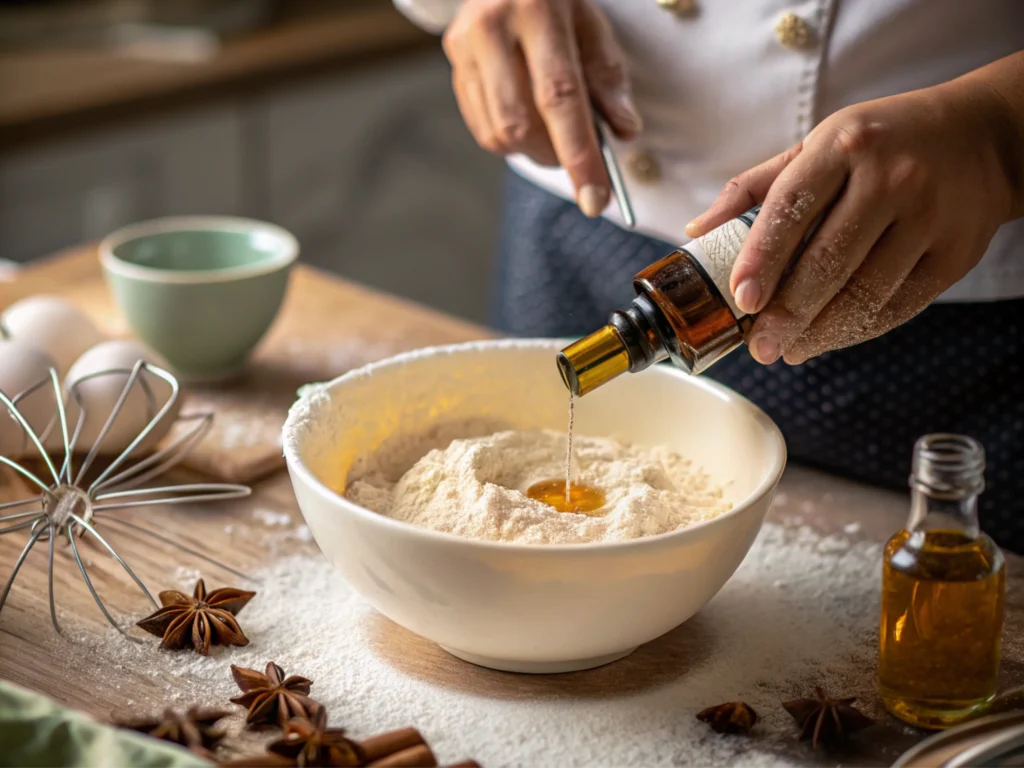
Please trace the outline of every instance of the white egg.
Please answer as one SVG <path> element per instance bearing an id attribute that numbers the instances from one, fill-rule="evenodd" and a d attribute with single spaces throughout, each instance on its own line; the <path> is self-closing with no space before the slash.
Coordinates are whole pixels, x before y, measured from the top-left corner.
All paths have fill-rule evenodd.
<path id="1" fill-rule="evenodd" d="M 73 433 L 81 415 L 76 397 L 70 396 L 73 388 L 77 390 L 86 413 L 75 453 L 86 453 L 95 442 L 121 395 L 131 370 L 140 359 L 166 369 L 167 364 L 137 342 L 129 340 L 111 340 L 99 344 L 87 350 L 71 367 L 65 381 L 68 407 L 69 433 Z M 100 452 L 106 455 L 120 453 L 132 442 L 170 398 L 171 386 L 154 375 L 144 371 L 139 375 L 149 386 L 154 398 L 151 403 L 139 381 L 134 384 L 123 407 L 101 444 Z M 170 429 L 180 407 L 182 395 L 176 403 L 133 454 L 139 455 L 164 437 Z M 109 370 L 121 371 L 88 378 L 92 374 Z"/>
<path id="2" fill-rule="evenodd" d="M 12 338 L 29 343 L 48 354 L 54 362 L 60 376 L 64 377 L 74 361 L 88 349 L 103 341 L 104 337 L 88 317 L 70 302 L 55 296 L 40 295 L 20 300 L 8 307 L 0 317 L 0 323 Z"/>
<path id="3" fill-rule="evenodd" d="M 40 438 L 56 411 L 56 397 L 48 374 L 54 363 L 48 355 L 26 342 L 10 339 L 0 339 L 0 390 L 12 400 L 39 382 L 46 381 L 45 385 L 16 403 L 18 410 Z M 6 406 L 0 403 L 0 455 L 14 459 L 30 454 L 38 453 L 22 427 L 14 418 Z"/>

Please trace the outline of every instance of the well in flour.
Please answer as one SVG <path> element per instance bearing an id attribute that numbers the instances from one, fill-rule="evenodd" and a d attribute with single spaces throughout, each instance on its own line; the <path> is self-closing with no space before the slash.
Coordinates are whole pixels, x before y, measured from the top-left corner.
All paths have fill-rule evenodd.
<path id="1" fill-rule="evenodd" d="M 574 405 L 575 396 L 569 393 L 569 410 L 565 457 L 565 474 L 564 481 L 555 479 L 538 482 L 528 488 L 525 494 L 530 498 L 546 504 L 559 512 L 566 513 L 586 514 L 600 516 L 606 501 L 604 493 L 599 489 L 573 481 L 572 476 Z"/>
<path id="2" fill-rule="evenodd" d="M 600 516 L 604 514 L 606 501 L 604 493 L 599 489 L 576 482 L 565 483 L 562 479 L 554 479 L 533 484 L 526 492 L 526 496 L 531 499 L 542 502 L 558 512 Z"/>
<path id="3" fill-rule="evenodd" d="M 574 442 L 575 483 L 602 491 L 605 503 L 592 514 L 563 514 L 526 493 L 535 485 L 558 477 L 564 469 L 566 435 L 553 430 L 506 430 L 472 437 L 457 437 L 443 444 L 425 443 L 421 451 L 402 445 L 404 455 L 417 457 L 402 465 L 387 451 L 367 458 L 349 474 L 346 496 L 356 503 L 380 514 L 432 529 L 481 540 L 538 544 L 565 544 L 632 539 L 674 531 L 717 516 L 730 508 L 721 488 L 688 459 L 662 446 L 646 447 L 611 439 L 576 435 Z"/>
<path id="4" fill-rule="evenodd" d="M 542 481 L 531 486 L 526 492 L 527 497 L 547 504 L 558 512 L 584 514 L 600 516 L 606 503 L 605 495 L 600 489 L 592 487 L 581 482 L 574 482 L 572 476 L 574 409 L 575 396 L 569 393 L 569 411 L 565 457 L 565 481 L 555 480 Z"/>

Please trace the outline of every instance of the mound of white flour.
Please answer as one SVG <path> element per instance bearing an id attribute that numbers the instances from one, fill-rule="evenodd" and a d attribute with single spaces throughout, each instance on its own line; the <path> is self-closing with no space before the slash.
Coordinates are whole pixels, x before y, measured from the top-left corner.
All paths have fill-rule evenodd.
<path id="1" fill-rule="evenodd" d="M 664 447 L 646 448 L 609 439 L 580 436 L 573 437 L 573 480 L 603 491 L 607 503 L 594 516 L 562 513 L 524 494 L 535 483 L 565 477 L 566 433 L 513 430 L 451 441 L 447 446 L 430 450 L 398 478 L 391 457 L 372 458 L 351 473 L 346 495 L 350 500 L 377 513 L 425 527 L 481 540 L 543 544 L 583 543 L 604 540 L 625 540 L 669 532 L 716 516 L 729 509 L 720 487 L 690 461 Z"/>

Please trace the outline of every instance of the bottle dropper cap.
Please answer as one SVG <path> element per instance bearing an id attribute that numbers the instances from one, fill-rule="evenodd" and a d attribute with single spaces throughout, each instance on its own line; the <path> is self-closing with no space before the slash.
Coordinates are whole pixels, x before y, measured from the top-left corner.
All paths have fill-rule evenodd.
<path id="1" fill-rule="evenodd" d="M 630 367 L 630 357 L 626 345 L 617 330 L 611 325 L 607 325 L 597 331 L 565 347 L 557 356 L 557 364 L 564 383 L 573 395 L 581 396 L 599 387 L 610 380 L 628 371 Z"/>

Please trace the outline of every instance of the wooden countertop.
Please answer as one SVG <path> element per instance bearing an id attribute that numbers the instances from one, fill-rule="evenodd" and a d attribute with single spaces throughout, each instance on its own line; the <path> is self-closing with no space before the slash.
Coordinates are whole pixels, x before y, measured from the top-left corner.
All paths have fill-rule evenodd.
<path id="1" fill-rule="evenodd" d="M 292 337 L 328 339 L 332 345 L 375 350 L 374 344 L 387 340 L 389 353 L 406 348 L 487 337 L 487 330 L 299 266 L 281 316 L 252 363 L 258 373 L 247 386 L 261 386 L 286 409 L 298 384 L 339 375 L 343 368 L 366 361 L 319 357 L 298 366 L 281 351 Z M 124 667 L 105 667 L 74 657 L 74 639 L 56 641 L 48 618 L 46 546 L 41 544 L 26 561 L 0 618 L 0 677 L 27 686 L 101 718 L 163 709 L 168 683 Z M 507 675 L 474 668 L 450 657 L 434 645 L 381 619 L 382 630 L 403 672 L 479 695 L 525 698 L 550 695 L 585 697 L 597 688 L 611 696 L 618 690 L 625 701 L 646 679 L 656 681 L 668 665 L 687 655 L 687 633 L 674 632 L 643 647 L 628 659 L 593 672 L 551 677 Z M 278 472 L 255 484 L 253 499 L 191 508 L 147 507 L 147 521 L 200 551 L 240 569 L 252 569 L 283 553 L 256 537 L 231 538 L 228 529 L 251 522 L 253 507 L 301 520 L 286 473 Z M 807 470 L 790 467 L 779 488 L 786 507 L 772 512 L 777 523 L 792 513 L 821 534 L 840 534 L 856 522 L 856 538 L 879 543 L 904 522 L 908 502 L 903 496 L 860 486 Z M 24 269 L 12 279 L 0 276 L 0 308 L 25 295 L 42 291 L 64 295 L 90 313 L 107 331 L 120 332 L 119 320 L 106 295 L 94 250 L 88 247 Z M 69 554 L 58 547 L 54 589 L 66 624 L 73 613 L 76 631 L 109 632 Z M 1024 595 L 1021 559 L 1011 555 L 1008 559 L 1007 620 L 1002 687 L 1012 693 L 1024 683 L 1024 648 L 1016 640 L 1024 627 Z M 91 575 L 115 615 L 138 613 L 145 603 L 115 562 L 88 545 Z M 169 563 L 181 560 L 169 548 L 156 549 L 140 537 L 123 535 L 116 540 L 119 552 L 149 585 L 167 583 Z M 878 753 L 857 755 L 862 764 L 884 765 L 921 736 L 889 723 L 877 740 Z M 27 539 L 20 533 L 0 537 L 0 576 L 4 580 Z M 11 485 L 0 474 L 0 501 L 17 497 Z M 314 552 L 313 544 L 296 539 L 291 551 Z M 808 761 L 835 762 L 806 752 Z M 133 692 L 131 704 L 126 701 L 125 690 Z M 828 497 L 828 505 L 813 502 Z"/>
<path id="2" fill-rule="evenodd" d="M 390 0 L 348 0 L 342 3 L 312 3 L 307 0 L 289 5 L 310 9 L 298 14 L 293 7 L 281 20 L 258 31 L 227 39 L 214 57 L 193 64 L 128 58 L 106 50 L 87 48 L 30 49 L 0 52 L 0 143 L 7 148 L 39 140 L 57 131 L 76 131 L 99 122 L 224 93 L 228 88 L 236 95 L 243 87 L 264 87 L 274 80 L 368 57 L 436 43 L 435 39 L 415 27 L 395 10 Z"/>

